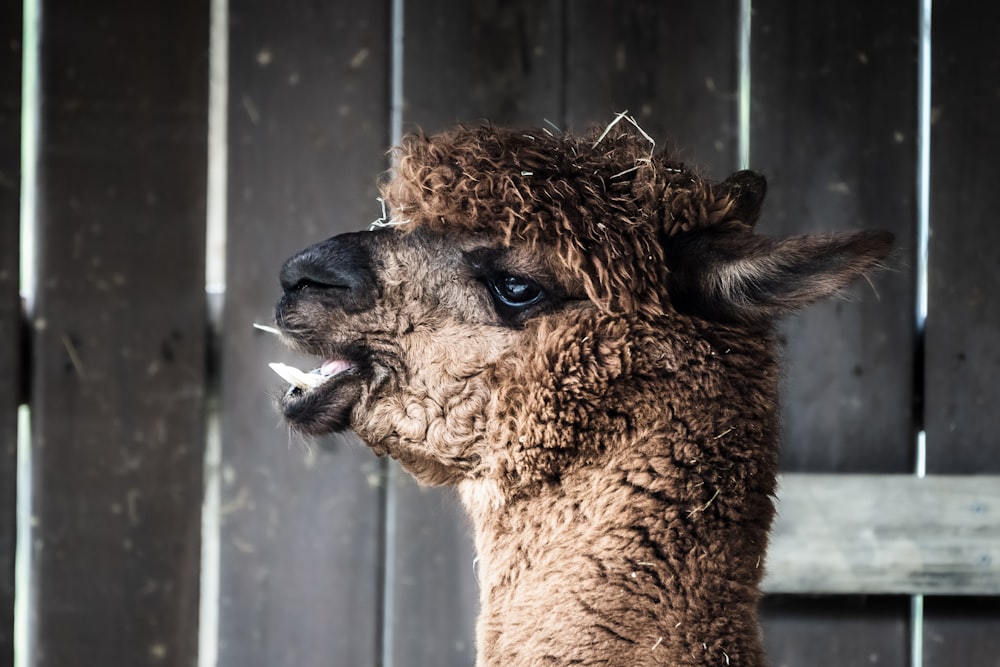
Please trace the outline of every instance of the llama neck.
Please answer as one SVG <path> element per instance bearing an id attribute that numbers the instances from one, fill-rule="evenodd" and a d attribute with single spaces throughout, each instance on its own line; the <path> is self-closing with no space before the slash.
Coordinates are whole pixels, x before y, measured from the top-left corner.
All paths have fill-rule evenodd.
<path id="1" fill-rule="evenodd" d="M 587 664 L 700 666 L 705 665 L 763 665 L 756 611 L 767 529 L 772 512 L 766 483 L 759 489 L 708 488 L 701 478 L 650 474 L 655 462 L 641 458 L 638 464 L 625 467 L 623 460 L 580 470 L 557 485 L 498 506 L 474 481 L 460 490 L 475 525 L 482 607 L 477 628 L 479 667 L 574 663 L 582 657 Z"/>

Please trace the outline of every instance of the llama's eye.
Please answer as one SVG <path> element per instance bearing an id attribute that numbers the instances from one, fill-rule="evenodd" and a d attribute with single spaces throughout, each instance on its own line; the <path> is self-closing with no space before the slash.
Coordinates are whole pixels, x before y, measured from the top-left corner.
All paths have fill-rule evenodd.
<path id="1" fill-rule="evenodd" d="M 522 309 L 535 304 L 542 300 L 544 293 L 540 286 L 528 279 L 513 275 L 502 275 L 490 281 L 490 288 L 501 303 L 510 308 Z"/>

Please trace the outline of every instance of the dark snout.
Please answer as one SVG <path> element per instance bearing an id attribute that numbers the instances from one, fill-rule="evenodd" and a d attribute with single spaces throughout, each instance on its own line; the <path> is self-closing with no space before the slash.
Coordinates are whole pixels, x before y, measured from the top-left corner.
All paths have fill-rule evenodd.
<path id="1" fill-rule="evenodd" d="M 296 302 L 304 299 L 317 300 L 327 307 L 336 308 L 346 312 L 358 312 L 369 309 L 374 305 L 379 289 L 373 266 L 371 249 L 376 233 L 361 232 L 340 235 L 309 247 L 288 259 L 280 270 L 280 281 L 284 294 L 276 309 L 276 320 L 281 325 L 285 314 Z"/>

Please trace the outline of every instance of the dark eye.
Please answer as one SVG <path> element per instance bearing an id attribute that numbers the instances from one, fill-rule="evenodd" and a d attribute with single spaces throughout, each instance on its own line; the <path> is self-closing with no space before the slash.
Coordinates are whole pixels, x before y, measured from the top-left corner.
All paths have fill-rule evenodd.
<path id="1" fill-rule="evenodd" d="M 535 304 L 543 299 L 544 293 L 540 286 L 528 279 L 513 275 L 501 275 L 489 282 L 490 288 L 502 304 L 511 308 L 524 308 Z"/>

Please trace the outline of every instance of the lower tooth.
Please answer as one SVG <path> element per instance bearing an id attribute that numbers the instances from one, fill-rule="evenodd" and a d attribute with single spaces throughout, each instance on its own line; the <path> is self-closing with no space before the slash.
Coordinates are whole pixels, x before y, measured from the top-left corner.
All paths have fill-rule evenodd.
<path id="1" fill-rule="evenodd" d="M 296 388 L 303 390 L 308 390 L 316 387 L 322 384 L 326 381 L 327 377 L 314 373 L 306 373 L 295 367 L 280 363 L 270 363 L 269 366 L 273 371 Z"/>

